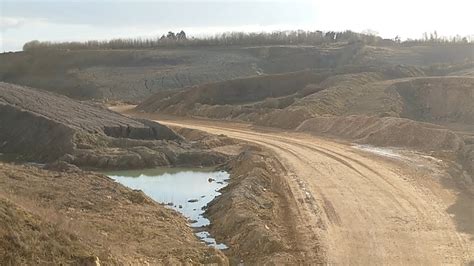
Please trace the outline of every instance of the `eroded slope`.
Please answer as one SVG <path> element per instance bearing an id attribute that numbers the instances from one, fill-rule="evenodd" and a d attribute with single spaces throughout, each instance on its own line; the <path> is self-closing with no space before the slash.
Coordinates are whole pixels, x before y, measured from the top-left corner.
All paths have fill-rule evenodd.
<path id="1" fill-rule="evenodd" d="M 156 122 L 129 118 L 101 107 L 77 101 L 51 93 L 33 89 L 4 83 L 0 83 L 0 117 L 2 121 L 0 125 L 0 152 L 13 155 L 21 160 L 32 160 L 42 162 L 50 162 L 61 160 L 83 167 L 106 168 L 134 168 L 173 165 L 211 165 L 223 162 L 226 157 L 217 153 L 203 150 L 188 143 L 172 130 Z"/>

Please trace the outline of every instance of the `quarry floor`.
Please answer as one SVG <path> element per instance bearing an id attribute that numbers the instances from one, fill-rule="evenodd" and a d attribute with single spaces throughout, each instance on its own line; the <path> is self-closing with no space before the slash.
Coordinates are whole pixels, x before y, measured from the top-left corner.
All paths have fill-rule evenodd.
<path id="1" fill-rule="evenodd" d="M 331 264 L 422 264 L 426 265 L 447 264 L 466 264 L 474 261 L 474 203 L 473 196 L 457 187 L 448 173 L 448 164 L 435 158 L 414 152 L 405 152 L 398 156 L 385 156 L 355 147 L 351 144 L 299 133 L 257 128 L 250 125 L 232 122 L 201 120 L 186 118 L 173 118 L 129 113 L 129 115 L 146 116 L 169 126 L 183 127 L 201 130 L 213 134 L 224 134 L 230 137 L 262 146 L 275 154 L 287 171 L 285 175 L 290 189 L 291 196 L 296 199 L 295 204 L 288 208 L 296 208 L 298 215 L 292 218 L 297 226 L 298 235 L 294 236 L 300 244 L 298 248 L 308 254 L 316 252 L 309 243 L 317 238 L 322 247 L 318 252 Z"/>

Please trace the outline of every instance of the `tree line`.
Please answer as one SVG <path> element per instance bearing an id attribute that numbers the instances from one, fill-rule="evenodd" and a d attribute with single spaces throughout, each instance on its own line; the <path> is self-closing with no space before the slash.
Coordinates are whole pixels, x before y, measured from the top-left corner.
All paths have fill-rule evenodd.
<path id="1" fill-rule="evenodd" d="M 462 44 L 473 43 L 474 41 L 474 35 L 470 36 L 465 36 L 457 35 L 449 37 L 443 36 L 439 36 L 437 32 L 438 31 L 434 31 L 430 33 L 427 32 L 423 33 L 422 38 L 418 39 L 407 39 L 407 40 L 403 42 L 403 44 L 408 45 L 414 45 L 422 43 L 437 44 Z"/>
<path id="2" fill-rule="evenodd" d="M 184 31 L 176 33 L 169 31 L 167 34 L 160 37 L 148 38 L 124 38 L 100 41 L 98 40 L 93 40 L 82 42 L 41 42 L 36 40 L 25 43 L 23 47 L 23 51 L 42 50 L 48 49 L 59 50 L 112 49 L 146 49 L 164 47 L 211 46 L 265 45 L 314 45 L 326 43 L 341 42 L 354 43 L 358 42 L 371 45 L 396 45 L 401 43 L 407 45 L 430 42 L 431 43 L 441 43 L 452 42 L 457 43 L 464 42 L 466 43 L 474 41 L 468 37 L 451 39 L 441 38 L 433 33 L 431 35 L 425 34 L 423 39 L 415 40 L 409 40 L 402 42 L 398 36 L 393 39 L 383 39 L 374 33 L 357 33 L 349 30 L 340 32 L 334 31 L 309 31 L 297 30 L 295 31 L 280 31 L 255 33 L 235 32 L 221 33 L 206 37 L 188 37 Z"/>
<path id="3" fill-rule="evenodd" d="M 362 41 L 368 43 L 373 43 L 382 40 L 379 36 L 358 33 L 350 31 L 339 32 L 331 31 L 326 32 L 318 31 L 307 31 L 299 30 L 297 31 L 281 31 L 253 33 L 239 32 L 232 32 L 216 34 L 212 36 L 202 37 L 197 38 L 195 37 L 188 38 L 184 30 L 178 33 L 170 32 L 160 37 L 150 38 L 124 38 L 100 41 L 96 40 L 92 40 L 83 42 L 41 42 L 36 40 L 25 43 L 23 47 L 24 52 L 37 49 L 57 49 L 62 50 L 95 49 L 129 49 L 134 48 L 138 49 L 145 48 L 170 47 L 191 46 L 222 46 L 245 45 L 275 45 L 308 44 L 316 44 L 345 41 L 350 42 Z"/>

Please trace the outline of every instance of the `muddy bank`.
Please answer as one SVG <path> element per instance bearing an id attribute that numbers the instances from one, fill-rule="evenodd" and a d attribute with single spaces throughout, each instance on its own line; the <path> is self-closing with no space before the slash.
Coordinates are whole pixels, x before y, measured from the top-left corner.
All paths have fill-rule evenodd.
<path id="1" fill-rule="evenodd" d="M 224 171 L 219 171 L 209 168 L 155 168 L 149 169 L 115 171 L 103 173 L 129 188 L 142 190 L 148 196 L 154 200 L 180 213 L 187 218 L 196 235 L 200 240 L 208 245 L 221 250 L 227 249 L 227 245 L 217 242 L 205 228 L 211 222 L 204 216 L 205 206 L 220 194 L 219 190 L 227 185 L 229 174 Z"/>
<path id="2" fill-rule="evenodd" d="M 285 176 L 285 170 L 274 156 L 261 148 L 253 146 L 246 146 L 246 150 L 230 162 L 225 168 L 231 173 L 229 185 L 221 190 L 222 195 L 216 198 L 208 207 L 206 213 L 211 221 L 210 230 L 217 240 L 226 243 L 230 248 L 224 253 L 229 256 L 230 262 L 236 264 L 242 262 L 246 264 L 273 264 L 324 263 L 322 257 L 308 257 L 300 247 L 303 243 L 299 243 L 296 231 L 297 226 L 292 213 L 297 208 L 293 207 L 295 203 Z M 310 244 L 317 245 L 318 241 Z"/>
<path id="3" fill-rule="evenodd" d="M 226 156 L 217 152 L 206 149 L 197 143 L 190 143 L 171 129 L 158 123 L 146 120 L 129 118 L 94 104 L 76 101 L 63 96 L 31 88 L 23 87 L 5 83 L 0 83 L 0 153 L 10 154 L 10 157 L 15 157 L 20 161 L 33 161 L 43 163 L 51 163 L 57 161 L 62 161 L 85 168 L 110 169 L 120 169 L 141 168 L 159 166 L 210 166 L 222 163 L 228 160 Z"/>
<path id="4" fill-rule="evenodd" d="M 131 169 L 148 168 L 158 166 L 204 167 L 218 165 L 228 160 L 227 156 L 218 152 L 207 149 L 203 149 L 199 143 L 190 143 L 186 141 L 179 142 L 158 140 L 153 141 L 145 140 L 136 140 L 125 138 L 111 138 L 106 136 L 96 135 L 81 135 L 76 137 L 76 148 L 73 154 L 66 154 L 58 159 L 81 167 L 97 169 Z"/>
<path id="5" fill-rule="evenodd" d="M 262 148 L 240 140 L 230 138 L 224 135 L 215 135 L 199 130 L 186 128 L 177 126 L 172 128 L 190 140 L 206 143 L 208 148 L 231 151 L 231 160 L 220 168 L 230 173 L 230 178 L 227 186 L 220 190 L 222 194 L 214 199 L 207 207 L 205 215 L 211 222 L 208 229 L 218 242 L 223 243 L 230 248 L 223 252 L 228 256 L 232 265 L 241 263 L 253 265 L 268 264 L 286 264 L 324 262 L 323 256 L 319 256 L 319 250 L 313 250 L 312 254 L 307 252 L 308 244 L 303 242 L 297 232 L 298 222 L 296 218 L 297 203 L 289 187 L 288 174 L 285 169 L 272 153 Z M 318 240 L 314 239 L 309 246 L 318 248 Z"/>
<path id="6" fill-rule="evenodd" d="M 71 168 L 65 168 L 60 172 L 43 170 L 29 166 L 18 166 L 0 163 L 0 261 L 9 264 L 72 264 L 85 265 L 97 261 L 103 264 L 188 264 L 211 263 L 227 264 L 227 260 L 222 253 L 199 242 L 183 217 L 176 212 L 156 203 L 141 192 L 129 189 L 102 175 Z"/>

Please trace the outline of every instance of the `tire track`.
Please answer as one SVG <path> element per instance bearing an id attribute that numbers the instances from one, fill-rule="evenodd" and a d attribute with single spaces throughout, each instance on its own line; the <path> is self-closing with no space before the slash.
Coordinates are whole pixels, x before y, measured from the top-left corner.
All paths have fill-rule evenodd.
<path id="1" fill-rule="evenodd" d="M 289 172 L 288 182 L 293 194 L 300 202 L 298 213 L 302 216 L 295 219 L 302 223 L 301 227 L 308 229 L 316 236 L 322 237 L 327 248 L 328 263 L 333 264 L 443 264 L 461 264 L 472 260 L 473 243 L 465 236 L 458 233 L 454 224 L 442 205 L 433 200 L 434 195 L 419 189 L 403 178 L 403 174 L 397 173 L 388 162 L 362 157 L 348 147 L 315 137 L 289 133 L 263 133 L 244 128 L 243 124 L 219 123 L 209 124 L 209 121 L 186 121 L 184 122 L 167 122 L 171 125 L 194 128 L 216 134 L 225 134 L 231 137 L 258 144 L 273 151 L 278 157 Z M 322 219 L 324 227 L 316 226 Z"/>

